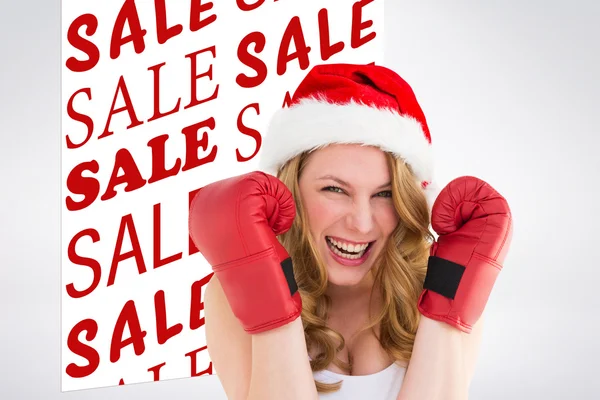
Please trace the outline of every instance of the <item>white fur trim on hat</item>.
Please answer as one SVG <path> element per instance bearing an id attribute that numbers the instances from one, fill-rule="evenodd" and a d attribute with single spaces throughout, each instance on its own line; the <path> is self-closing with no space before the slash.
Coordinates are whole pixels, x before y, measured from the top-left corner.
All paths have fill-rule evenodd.
<path id="1" fill-rule="evenodd" d="M 419 181 L 432 182 L 432 150 L 421 125 L 415 118 L 387 109 L 381 109 L 354 102 L 341 105 L 318 99 L 303 99 L 298 105 L 278 110 L 273 117 L 263 141 L 263 145 L 260 155 L 259 168 L 265 172 L 276 175 L 279 168 L 291 159 L 305 151 L 310 151 L 331 144 L 359 144 L 375 146 L 392 153 L 409 164 Z"/>

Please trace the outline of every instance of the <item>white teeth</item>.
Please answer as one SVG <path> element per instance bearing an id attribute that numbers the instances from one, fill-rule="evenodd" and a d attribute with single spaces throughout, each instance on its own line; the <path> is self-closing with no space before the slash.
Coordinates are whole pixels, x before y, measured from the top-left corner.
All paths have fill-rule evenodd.
<path id="1" fill-rule="evenodd" d="M 341 257 L 349 259 L 357 259 L 363 256 L 364 255 L 364 251 L 357 254 L 352 254 L 354 255 L 347 254 L 340 252 L 337 248 L 333 247 L 332 249 L 334 253 Z"/>
<path id="2" fill-rule="evenodd" d="M 327 241 L 330 247 L 334 253 L 341 257 L 349 259 L 356 259 L 360 258 L 364 255 L 365 251 L 368 246 L 368 243 L 355 245 L 353 244 L 341 243 L 331 238 L 327 237 Z M 342 249 L 346 251 L 352 252 L 357 254 L 349 254 L 343 253 L 338 249 Z"/>

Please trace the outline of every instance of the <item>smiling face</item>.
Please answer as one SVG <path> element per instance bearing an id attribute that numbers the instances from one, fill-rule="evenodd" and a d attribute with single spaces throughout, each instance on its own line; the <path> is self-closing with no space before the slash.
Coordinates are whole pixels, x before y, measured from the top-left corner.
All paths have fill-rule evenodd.
<path id="1" fill-rule="evenodd" d="M 331 145 L 311 153 L 300 177 L 299 184 L 300 194 L 310 229 L 318 250 L 327 267 L 329 282 L 341 286 L 351 286 L 359 284 L 370 270 L 399 221 L 392 199 L 389 167 L 384 153 L 376 148 L 357 145 Z"/>

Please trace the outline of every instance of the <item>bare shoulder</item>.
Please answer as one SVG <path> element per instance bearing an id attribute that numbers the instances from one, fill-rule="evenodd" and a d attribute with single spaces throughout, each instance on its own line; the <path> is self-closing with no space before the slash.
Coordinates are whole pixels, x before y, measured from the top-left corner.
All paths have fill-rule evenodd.
<path id="1" fill-rule="evenodd" d="M 245 332 L 232 311 L 217 277 L 213 276 L 206 288 L 204 302 L 206 336 L 208 351 L 216 373 L 229 399 L 246 399 L 251 377 L 251 363 L 252 341 L 251 336 Z"/>

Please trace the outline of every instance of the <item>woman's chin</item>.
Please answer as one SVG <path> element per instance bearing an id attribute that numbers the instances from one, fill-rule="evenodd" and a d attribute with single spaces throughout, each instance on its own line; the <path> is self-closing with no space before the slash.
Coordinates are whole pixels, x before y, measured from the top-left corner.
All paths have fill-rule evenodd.
<path id="1" fill-rule="evenodd" d="M 354 270 L 337 266 L 328 266 L 328 282 L 336 286 L 345 287 L 352 287 L 360 284 L 368 272 L 368 270 L 364 271 L 360 269 L 354 269 Z"/>

